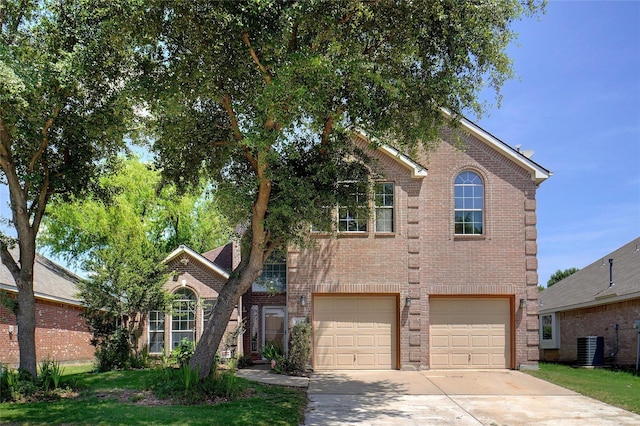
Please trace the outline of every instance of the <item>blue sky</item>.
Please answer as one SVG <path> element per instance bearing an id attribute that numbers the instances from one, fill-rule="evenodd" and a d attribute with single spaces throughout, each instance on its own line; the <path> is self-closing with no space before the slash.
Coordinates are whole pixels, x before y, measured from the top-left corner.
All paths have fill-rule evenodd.
<path id="1" fill-rule="evenodd" d="M 534 160 L 555 174 L 538 189 L 538 236 L 539 282 L 544 285 L 552 273 L 572 267 L 581 268 L 599 259 L 640 235 L 640 1 L 550 1 L 545 15 L 515 23 L 513 29 L 519 33 L 517 44 L 508 49 L 519 78 L 506 83 L 502 90 L 503 98 L 501 109 L 491 107 L 485 118 L 469 117 L 473 121 L 511 146 L 521 145 L 522 149 L 535 150 Z M 0 204 L 6 218 L 8 195 L 5 187 L 0 192 Z"/>
<path id="2" fill-rule="evenodd" d="M 553 176 L 540 186 L 537 193 L 539 282 L 543 286 L 556 270 L 587 266 L 640 235 L 640 1 L 549 1 L 545 14 L 537 19 L 526 19 L 512 26 L 519 34 L 517 45 L 509 49 L 518 79 L 507 82 L 501 92 L 503 96 L 501 109 L 491 108 L 488 115 L 480 119 L 469 117 L 482 127 L 511 146 L 522 145 L 522 149 L 535 150 L 533 160 L 553 172 Z"/>

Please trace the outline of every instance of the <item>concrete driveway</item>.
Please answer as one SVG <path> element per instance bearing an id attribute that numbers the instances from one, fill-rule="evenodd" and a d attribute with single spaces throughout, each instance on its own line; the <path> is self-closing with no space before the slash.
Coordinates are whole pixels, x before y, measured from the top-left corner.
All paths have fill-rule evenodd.
<path id="1" fill-rule="evenodd" d="M 472 371 L 430 370 L 417 372 L 405 371 L 337 371 L 322 373 L 314 373 L 309 383 L 308 396 L 310 401 L 305 414 L 305 425 L 335 425 L 356 424 L 379 425 L 548 425 L 558 426 L 575 425 L 640 425 L 640 416 L 600 402 L 517 371 Z"/>

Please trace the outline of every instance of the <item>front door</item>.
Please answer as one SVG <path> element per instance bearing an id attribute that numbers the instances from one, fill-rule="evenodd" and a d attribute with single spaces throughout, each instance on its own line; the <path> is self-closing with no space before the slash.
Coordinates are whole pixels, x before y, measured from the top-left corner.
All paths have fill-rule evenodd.
<path id="1" fill-rule="evenodd" d="M 287 349 L 286 344 L 287 340 L 286 325 L 286 311 L 285 307 L 263 307 L 263 344 L 272 343 L 282 349 L 282 353 L 286 354 Z"/>

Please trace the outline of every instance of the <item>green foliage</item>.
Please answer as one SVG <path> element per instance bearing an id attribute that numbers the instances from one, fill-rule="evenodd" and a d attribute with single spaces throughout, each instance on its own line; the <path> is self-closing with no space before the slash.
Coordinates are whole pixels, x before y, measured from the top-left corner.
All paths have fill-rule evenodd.
<path id="1" fill-rule="evenodd" d="M 311 324 L 308 322 L 301 322 L 292 327 L 290 335 L 290 343 L 288 357 L 289 364 L 287 374 L 303 374 L 306 372 L 310 357 L 311 349 Z"/>
<path id="2" fill-rule="evenodd" d="M 547 282 L 547 288 L 552 286 L 558 282 L 562 280 L 579 271 L 579 269 L 574 267 L 573 267 L 563 270 L 558 270 L 553 274 L 551 276 Z"/>
<path id="3" fill-rule="evenodd" d="M 195 351 L 195 343 L 187 338 L 183 338 L 172 352 L 172 357 L 179 365 L 183 367 L 188 364 Z"/>
<path id="4" fill-rule="evenodd" d="M 157 369 L 154 374 L 156 378 L 151 388 L 157 396 L 161 398 L 171 398 L 180 400 L 182 403 L 193 404 L 200 404 L 205 402 L 210 399 L 218 398 L 235 399 L 243 395 L 247 392 L 247 382 L 236 378 L 233 370 L 218 370 L 203 380 L 198 380 L 198 373 L 197 369 L 192 369 L 187 365 L 182 365 L 179 369 L 171 368 L 165 368 Z"/>
<path id="5" fill-rule="evenodd" d="M 253 361 L 250 355 L 243 355 L 237 359 L 237 368 L 240 369 L 246 368 L 251 366 L 254 365 Z"/>
<path id="6" fill-rule="evenodd" d="M 46 359 L 41 362 L 38 377 L 38 383 L 40 387 L 42 387 L 45 392 L 48 392 L 51 388 L 55 389 L 59 388 L 64 368 L 60 366 L 60 362 L 50 359 Z"/>
<path id="7" fill-rule="evenodd" d="M 154 424 L 175 424 L 178 420 L 194 424 L 294 425 L 303 424 L 303 414 L 307 400 L 304 390 L 293 388 L 249 382 L 241 378 L 227 379 L 226 383 L 220 380 L 219 395 L 236 394 L 235 398 L 213 396 L 213 391 L 198 393 L 198 398 L 185 397 L 178 369 L 167 369 L 165 378 L 163 369 L 114 371 L 105 373 L 86 372 L 69 376 L 70 367 L 65 372 L 65 382 L 73 379 L 77 384 L 78 397 L 68 397 L 55 400 L 48 399 L 38 402 L 0 403 L 0 418 L 3 424 L 62 425 L 115 424 L 148 424 L 152 418 Z M 174 400 L 165 400 L 160 404 L 144 401 L 150 389 L 155 397 L 168 398 L 175 394 Z M 170 383 L 175 387 L 169 391 Z M 6 396 L 3 390 L 0 395 Z"/>
<path id="8" fill-rule="evenodd" d="M 117 328 L 112 334 L 105 336 L 98 342 L 95 354 L 97 361 L 96 369 L 100 372 L 104 372 L 112 370 L 118 370 L 130 368 L 131 363 L 131 358 L 133 351 L 129 338 L 128 331 L 122 328 Z"/>
<path id="9" fill-rule="evenodd" d="M 40 399 L 44 398 L 49 400 L 57 398 L 67 390 L 69 380 L 63 379 L 64 369 L 59 362 L 52 359 L 46 359 L 39 365 L 37 381 L 27 370 L 21 369 L 15 370 L 5 366 L 0 367 L 0 402 L 27 401 L 34 399 Z"/>

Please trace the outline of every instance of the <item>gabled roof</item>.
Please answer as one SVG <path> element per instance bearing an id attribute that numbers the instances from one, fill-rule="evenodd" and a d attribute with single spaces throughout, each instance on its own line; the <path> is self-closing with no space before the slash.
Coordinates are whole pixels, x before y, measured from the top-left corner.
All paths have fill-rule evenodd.
<path id="1" fill-rule="evenodd" d="M 532 180 L 538 185 L 550 177 L 552 173 L 531 159 L 530 156 L 525 155 L 526 151 L 521 151 L 510 146 L 466 118 L 461 118 L 460 123 L 463 129 L 493 149 L 497 151 L 531 173 Z M 380 143 L 378 149 L 410 169 L 414 178 L 421 178 L 427 176 L 427 168 L 419 164 L 412 159 L 399 152 L 398 150 L 388 145 Z M 370 138 L 364 131 L 358 130 L 356 134 L 365 140 Z M 443 109 L 442 111 L 445 117 L 451 118 L 452 114 Z"/>
<path id="2" fill-rule="evenodd" d="M 601 305 L 632 299 L 640 298 L 640 236 L 625 245 L 543 291 L 540 295 L 540 313 L 548 313 Z M 610 286 L 610 268 L 609 259 L 612 259 L 612 275 L 613 285 Z"/>
<path id="3" fill-rule="evenodd" d="M 229 272 L 222 267 L 213 262 L 202 255 L 196 252 L 190 248 L 184 245 L 180 245 L 180 246 L 167 256 L 163 261 L 165 264 L 176 258 L 181 257 L 188 259 L 192 259 L 198 262 L 207 268 L 217 273 L 226 279 L 230 278 L 229 277 Z M 211 252 L 214 252 L 218 249 L 216 249 Z M 223 246 L 221 249 L 227 246 Z"/>
<path id="4" fill-rule="evenodd" d="M 512 147 L 491 134 L 466 118 L 461 118 L 460 122 L 463 128 L 492 148 L 501 153 L 506 157 L 510 159 L 531 173 L 532 180 L 538 185 L 550 177 L 552 173 L 534 161 L 518 149 Z M 443 111 L 446 116 L 451 117 L 450 113 Z"/>
<path id="5" fill-rule="evenodd" d="M 42 255 L 36 254 L 34 266 L 34 291 L 36 298 L 38 298 L 80 306 L 82 305 L 81 301 L 77 295 L 78 291 L 77 284 L 81 278 Z M 12 292 L 17 292 L 17 287 L 11 274 L 4 264 L 0 264 L 0 290 L 4 290 Z M 19 258 L 17 249 L 9 250 L 15 260 Z"/>

